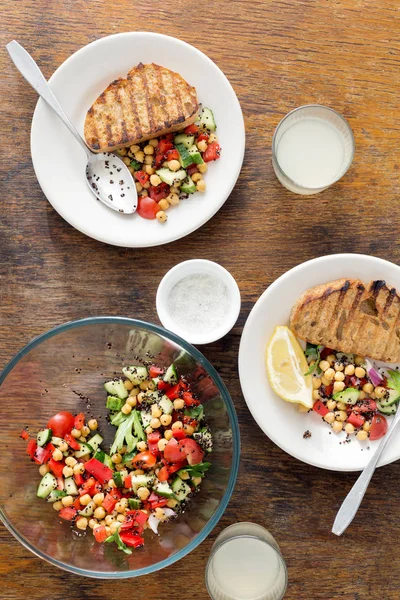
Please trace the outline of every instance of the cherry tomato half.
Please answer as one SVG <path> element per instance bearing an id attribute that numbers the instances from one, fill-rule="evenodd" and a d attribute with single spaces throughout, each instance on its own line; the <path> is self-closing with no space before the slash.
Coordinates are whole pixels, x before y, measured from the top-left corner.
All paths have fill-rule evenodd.
<path id="1" fill-rule="evenodd" d="M 386 433 L 388 429 L 388 425 L 387 421 L 385 417 L 381 415 L 374 415 L 372 419 L 370 431 L 370 440 L 377 440 L 383 437 Z"/>
<path id="2" fill-rule="evenodd" d="M 144 451 L 139 453 L 132 459 L 132 463 L 136 465 L 139 468 L 149 468 L 153 467 L 156 462 L 156 458 L 155 455 L 148 451 Z"/>
<path id="3" fill-rule="evenodd" d="M 47 425 L 48 428 L 51 429 L 54 436 L 63 438 L 65 434 L 70 433 L 74 426 L 74 416 L 69 412 L 65 411 L 61 411 L 52 417 L 49 421 Z"/>
<path id="4" fill-rule="evenodd" d="M 202 462 L 204 453 L 200 446 L 198 445 L 196 441 L 190 438 L 187 438 L 180 441 L 179 445 L 182 450 L 183 454 L 186 455 L 187 460 L 190 465 L 194 465 Z"/>
<path id="5" fill-rule="evenodd" d="M 175 438 L 171 438 L 166 446 L 164 450 L 164 456 L 165 460 L 171 463 L 181 462 L 185 455 L 181 453 L 181 449 L 176 439 Z"/>
<path id="6" fill-rule="evenodd" d="M 143 218 L 148 219 L 156 219 L 156 213 L 160 210 L 158 205 L 155 201 L 148 197 L 139 196 L 138 201 L 137 213 Z"/>

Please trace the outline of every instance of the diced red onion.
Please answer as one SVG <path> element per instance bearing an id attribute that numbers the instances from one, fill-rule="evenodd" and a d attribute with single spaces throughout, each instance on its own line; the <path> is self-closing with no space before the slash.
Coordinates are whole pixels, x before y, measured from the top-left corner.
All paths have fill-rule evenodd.
<path id="1" fill-rule="evenodd" d="M 380 385 L 380 384 L 383 380 L 383 378 L 379 372 L 375 369 L 371 362 L 367 359 L 365 361 L 368 375 L 372 383 L 375 387 Z"/>

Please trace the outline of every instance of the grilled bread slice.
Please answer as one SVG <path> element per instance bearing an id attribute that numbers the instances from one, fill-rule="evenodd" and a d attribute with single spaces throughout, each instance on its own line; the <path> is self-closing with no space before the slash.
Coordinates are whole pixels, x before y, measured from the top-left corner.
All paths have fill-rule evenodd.
<path id="1" fill-rule="evenodd" d="M 290 319 L 290 327 L 299 338 L 314 344 L 320 344 L 341 352 L 354 354 L 387 362 L 400 362 L 400 298 L 395 289 L 387 286 L 385 281 L 373 281 L 366 285 L 361 281 L 354 279 L 340 279 L 330 283 L 317 286 L 306 291 L 300 296 L 293 308 Z"/>
<path id="2" fill-rule="evenodd" d="M 87 144 L 95 152 L 106 152 L 137 143 L 184 128 L 196 120 L 199 107 L 197 97 L 196 89 L 188 84 L 185 79 L 175 72 L 155 64 L 140 64 L 129 71 L 126 79 L 114 80 L 96 100 L 87 113 L 84 129 L 84 133 Z"/>

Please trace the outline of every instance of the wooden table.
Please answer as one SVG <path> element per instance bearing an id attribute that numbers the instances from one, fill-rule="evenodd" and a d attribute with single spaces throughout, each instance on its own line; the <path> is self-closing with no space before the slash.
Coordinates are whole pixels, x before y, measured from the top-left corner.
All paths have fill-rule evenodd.
<path id="1" fill-rule="evenodd" d="M 157 322 L 155 294 L 160 277 L 180 260 L 200 257 L 218 261 L 231 271 L 240 285 L 243 301 L 240 319 L 228 337 L 202 349 L 228 385 L 238 413 L 242 438 L 242 461 L 237 485 L 226 513 L 210 537 L 179 564 L 148 577 L 118 583 L 93 581 L 67 574 L 43 562 L 22 547 L 2 526 L 0 530 L 1 598 L 41 600 L 115 599 L 138 598 L 147 600 L 205 598 L 204 567 L 216 534 L 228 524 L 247 519 L 266 525 L 278 540 L 288 565 L 290 583 L 287 600 L 398 600 L 400 596 L 400 511 L 399 506 L 400 462 L 378 471 L 351 529 L 340 539 L 329 533 L 338 506 L 355 479 L 355 474 L 330 473 L 302 464 L 281 451 L 265 437 L 252 419 L 241 394 L 237 370 L 237 355 L 242 328 L 253 304 L 268 285 L 288 269 L 315 256 L 337 252 L 362 252 L 399 262 L 398 153 L 400 129 L 398 124 L 399 72 L 399 12 L 397 3 L 384 0 L 224 0 L 200 2 L 177 0 L 169 7 L 159 0 L 68 1 L 9 0 L 4 3 L 2 45 L 15 38 L 31 51 L 48 77 L 71 53 L 97 38 L 120 31 L 143 30 L 160 32 L 181 38 L 207 53 L 228 76 L 241 102 L 247 129 L 247 148 L 242 174 L 229 200 L 210 222 L 187 238 L 161 248 L 132 250 L 107 246 L 83 236 L 63 221 L 47 202 L 34 176 L 29 151 L 30 120 L 37 98 L 2 51 L 2 94 L 3 169 L 1 243 L 0 367 L 33 337 L 59 323 L 91 315 L 116 314 Z M 280 118 L 294 107 L 312 102 L 330 105 L 347 116 L 355 135 L 357 148 L 353 167 L 341 182 L 313 198 L 291 195 L 275 179 L 271 164 L 271 136 Z"/>

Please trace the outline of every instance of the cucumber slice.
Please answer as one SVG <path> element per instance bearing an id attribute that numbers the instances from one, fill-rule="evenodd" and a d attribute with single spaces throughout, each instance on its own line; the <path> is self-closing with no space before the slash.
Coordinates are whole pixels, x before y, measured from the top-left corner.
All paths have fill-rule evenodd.
<path id="1" fill-rule="evenodd" d="M 140 509 L 141 505 L 141 501 L 139 499 L 133 498 L 129 498 L 128 501 L 129 509 L 133 510 L 137 510 Z"/>
<path id="2" fill-rule="evenodd" d="M 377 407 L 380 412 L 386 415 L 396 414 L 398 406 L 396 403 L 389 405 L 384 405 L 381 400 L 380 402 L 378 399 L 377 403 Z"/>
<path id="3" fill-rule="evenodd" d="M 156 173 L 160 178 L 164 182 L 171 186 L 177 184 L 188 176 L 184 169 L 180 169 L 174 172 L 167 168 L 163 168 L 156 171 Z"/>
<path id="4" fill-rule="evenodd" d="M 398 391 L 393 389 L 390 389 L 385 397 L 380 400 L 380 404 L 387 407 L 392 405 L 398 401 L 400 400 L 400 395 Z"/>
<path id="5" fill-rule="evenodd" d="M 192 162 L 195 164 L 204 164 L 204 161 L 196 145 L 194 145 L 187 150 L 189 154 L 192 158 Z"/>
<path id="6" fill-rule="evenodd" d="M 75 481 L 73 477 L 67 477 L 64 483 L 65 487 L 65 491 L 66 491 L 68 495 L 74 496 L 78 495 L 78 489 L 76 485 Z"/>
<path id="7" fill-rule="evenodd" d="M 171 400 L 165 395 L 164 395 L 158 403 L 164 414 L 169 415 L 173 412 L 173 404 Z"/>
<path id="8" fill-rule="evenodd" d="M 122 460 L 123 464 L 127 464 L 131 462 L 136 455 L 137 454 L 136 450 L 135 450 L 131 452 L 123 455 L 123 459 Z"/>
<path id="9" fill-rule="evenodd" d="M 96 434 L 91 438 L 89 439 L 87 443 L 90 445 L 94 452 L 96 452 L 103 441 L 103 437 L 98 434 Z"/>
<path id="10" fill-rule="evenodd" d="M 353 405 L 358 401 L 360 393 L 360 391 L 354 388 L 348 388 L 344 390 L 336 393 L 332 396 L 335 401 L 340 402 L 347 404 Z"/>
<path id="11" fill-rule="evenodd" d="M 191 135 L 182 133 L 177 135 L 174 138 L 174 143 L 176 147 L 178 144 L 182 145 L 188 149 L 194 144 L 194 135 Z"/>
<path id="12" fill-rule="evenodd" d="M 173 491 L 167 482 L 158 482 L 152 488 L 155 493 L 160 496 L 167 498 L 174 498 L 174 493 Z"/>
<path id="13" fill-rule="evenodd" d="M 61 438 L 56 436 L 52 436 L 51 441 L 51 442 L 54 446 L 58 446 L 60 445 L 65 441 Z"/>
<path id="14" fill-rule="evenodd" d="M 95 454 L 94 457 L 95 458 L 107 466 L 111 469 L 114 469 L 114 465 L 112 461 L 110 456 L 102 450 L 98 449 Z"/>
<path id="15" fill-rule="evenodd" d="M 42 498 L 46 498 L 51 492 L 57 488 L 57 481 L 54 475 L 49 472 L 44 475 L 39 484 L 37 491 L 37 497 Z"/>
<path id="16" fill-rule="evenodd" d="M 174 385 L 178 383 L 178 376 L 176 368 L 174 364 L 171 364 L 168 368 L 163 378 L 164 382 L 171 384 L 169 385 Z"/>
<path id="17" fill-rule="evenodd" d="M 206 107 L 204 107 L 201 111 L 199 116 L 199 120 L 197 122 L 198 125 L 204 129 L 207 129 L 214 132 L 217 128 L 212 110 Z"/>
<path id="18" fill-rule="evenodd" d="M 120 411 L 125 402 L 124 401 L 124 400 L 116 396 L 108 395 L 106 403 L 106 408 L 110 410 L 111 411 Z"/>
<path id="19" fill-rule="evenodd" d="M 90 501 L 89 504 L 86 505 L 85 508 L 80 511 L 79 512 L 80 515 L 85 517 L 89 517 L 92 516 L 96 506 L 94 502 L 95 501 Z"/>
<path id="20" fill-rule="evenodd" d="M 148 378 L 148 372 L 146 367 L 140 365 L 138 366 L 134 366 L 124 367 L 122 370 L 125 376 L 132 382 L 136 385 L 138 385 Z"/>
<path id="21" fill-rule="evenodd" d="M 47 502 L 53 503 L 61 499 L 61 498 L 66 496 L 68 494 L 63 490 L 52 490 L 49 495 L 47 499 Z"/>
<path id="22" fill-rule="evenodd" d="M 179 153 L 179 161 L 183 169 L 194 163 L 191 155 L 189 154 L 188 150 L 183 144 L 179 143 L 175 146 Z"/>
<path id="23" fill-rule="evenodd" d="M 154 476 L 146 475 L 132 475 L 131 478 L 132 486 L 144 487 L 148 487 L 154 483 Z"/>
<path id="24" fill-rule="evenodd" d="M 186 194 L 192 194 L 196 192 L 197 191 L 196 184 L 195 184 L 190 176 L 188 176 L 183 182 L 180 187 L 180 191 Z"/>
<path id="25" fill-rule="evenodd" d="M 122 379 L 117 380 L 112 380 L 104 383 L 104 387 L 108 393 L 108 394 L 119 397 L 121 399 L 127 398 L 129 394 L 123 383 Z"/>
<path id="26" fill-rule="evenodd" d="M 39 431 L 37 435 L 37 445 L 41 447 L 45 446 L 52 438 L 52 430 L 50 429 L 45 429 L 40 431 Z"/>
<path id="27" fill-rule="evenodd" d="M 118 489 L 124 487 L 124 484 L 122 476 L 120 472 L 116 472 L 114 473 L 113 474 L 113 480 Z"/>
<path id="28" fill-rule="evenodd" d="M 144 430 L 145 429 L 149 426 L 152 419 L 152 414 L 144 411 L 141 411 L 140 413 L 143 426 Z"/>
<path id="29" fill-rule="evenodd" d="M 90 454 L 93 453 L 93 449 L 88 443 L 84 442 L 78 442 L 80 446 L 80 450 L 76 451 L 74 454 L 76 458 L 81 458 Z"/>
<path id="30" fill-rule="evenodd" d="M 179 502 L 181 502 L 186 499 L 189 494 L 191 493 L 191 489 L 189 485 L 184 481 L 178 477 L 173 482 L 171 487 L 175 497 Z"/>

